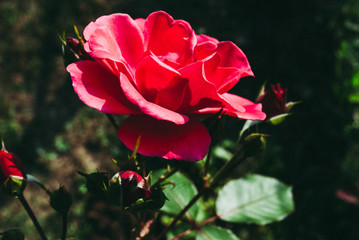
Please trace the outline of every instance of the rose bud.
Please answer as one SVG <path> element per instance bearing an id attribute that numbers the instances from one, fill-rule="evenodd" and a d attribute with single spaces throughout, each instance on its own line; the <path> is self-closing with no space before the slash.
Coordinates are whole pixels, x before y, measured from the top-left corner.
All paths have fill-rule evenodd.
<path id="1" fill-rule="evenodd" d="M 279 84 L 272 85 L 264 91 L 264 87 L 263 87 L 259 96 L 256 102 L 258 103 L 262 103 L 262 107 L 263 111 L 267 114 L 266 120 L 268 120 L 275 125 L 280 123 L 289 115 L 289 111 L 294 105 L 299 102 L 287 102 L 287 89 L 283 89 Z"/>
<path id="2" fill-rule="evenodd" d="M 70 193 L 66 190 L 64 186 L 60 186 L 59 189 L 51 193 L 50 200 L 50 204 L 52 208 L 61 214 L 67 214 L 72 204 L 72 197 Z"/>
<path id="3" fill-rule="evenodd" d="M 119 182 L 122 187 L 122 202 L 124 206 L 128 206 L 137 201 L 138 199 L 143 198 L 148 198 L 150 195 L 150 190 L 146 189 L 146 184 L 144 178 L 137 173 L 133 171 L 121 171 L 113 176 L 110 182 L 113 183 Z"/>
<path id="4" fill-rule="evenodd" d="M 287 89 L 282 89 L 279 84 L 274 85 L 272 84 L 271 86 L 258 97 L 257 102 L 262 103 L 262 109 L 266 114 L 268 119 L 278 115 L 283 114 L 287 112 L 286 108 L 287 94 Z"/>
<path id="5" fill-rule="evenodd" d="M 92 59 L 88 53 L 84 50 L 83 46 L 78 39 L 71 37 L 67 37 L 66 40 L 66 45 L 76 57 L 79 60 L 92 60 Z"/>
<path id="6" fill-rule="evenodd" d="M 15 154 L 8 152 L 5 148 L 4 143 L 1 151 L 0 149 L 0 187 L 4 185 L 5 187 L 11 195 L 17 195 L 23 191 L 25 187 L 26 183 L 23 179 L 26 179 L 26 175 L 23 169 L 23 166 L 20 160 Z"/>
<path id="7" fill-rule="evenodd" d="M 97 172 L 88 174 L 80 171 L 77 171 L 77 173 L 86 178 L 86 185 L 88 192 L 90 192 L 94 194 L 101 195 L 105 192 L 107 187 L 108 187 L 108 178 L 106 173 L 101 172 Z"/>

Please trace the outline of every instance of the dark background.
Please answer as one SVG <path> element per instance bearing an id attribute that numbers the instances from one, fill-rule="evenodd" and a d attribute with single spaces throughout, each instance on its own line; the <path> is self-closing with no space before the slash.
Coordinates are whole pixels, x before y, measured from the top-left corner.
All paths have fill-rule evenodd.
<path id="1" fill-rule="evenodd" d="M 317 239 L 359 239 L 359 210 L 357 206 L 348 204 L 336 197 L 336 190 L 342 188 L 358 194 L 355 184 L 358 179 L 359 161 L 359 111 L 358 102 L 359 82 L 357 74 L 359 70 L 359 6 L 356 0 L 286 0 L 229 0 L 225 1 L 203 0 L 196 1 L 190 0 L 175 1 L 133 0 L 112 1 L 108 0 L 64 0 L 60 1 L 42 0 L 1 0 L 0 8 L 0 136 L 4 138 L 8 150 L 20 156 L 28 172 L 44 180 L 54 189 L 63 184 L 71 190 L 79 186 L 81 181 L 74 171 L 79 170 L 111 169 L 111 157 L 127 154 L 107 120 L 102 114 L 85 106 L 76 98 L 62 60 L 61 45 L 58 36 L 65 30 L 68 35 L 73 35 L 73 24 L 77 25 L 81 32 L 87 24 L 102 15 L 118 12 L 129 13 L 133 18 L 144 17 L 155 10 L 165 10 L 176 19 L 186 19 L 194 30 L 222 40 L 234 41 L 246 54 L 256 77 L 242 79 L 233 91 L 252 100 L 263 83 L 279 83 L 288 90 L 288 100 L 303 102 L 293 108 L 293 113 L 282 125 L 260 129 L 270 135 L 264 156 L 251 171 L 277 178 L 293 187 L 296 211 L 283 221 L 263 227 L 240 225 L 234 230 L 244 239 L 296 239 L 300 240 Z M 30 234 L 32 227 L 25 214 L 17 210 L 21 206 L 0 195 L 0 230 L 22 226 L 27 220 L 25 232 Z M 80 203 L 75 203 L 71 221 L 75 222 L 69 229 L 70 233 L 85 232 L 90 225 L 82 224 L 83 219 L 79 217 L 85 211 L 90 219 L 92 213 Z M 45 207 L 47 199 L 38 200 L 37 194 L 27 193 L 28 197 L 39 204 L 40 217 L 49 221 L 55 218 Z M 230 127 L 242 124 L 238 121 L 228 120 Z M 56 227 L 51 227 L 50 231 L 57 232 Z"/>

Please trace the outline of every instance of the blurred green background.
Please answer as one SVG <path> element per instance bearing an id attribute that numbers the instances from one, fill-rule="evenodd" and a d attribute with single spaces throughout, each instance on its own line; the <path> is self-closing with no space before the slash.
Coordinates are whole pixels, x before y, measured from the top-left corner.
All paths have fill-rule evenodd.
<path id="1" fill-rule="evenodd" d="M 264 157 L 250 164 L 250 171 L 275 177 L 288 184 L 293 186 L 296 211 L 282 222 L 262 227 L 251 225 L 232 226 L 241 239 L 294 239 L 298 240 L 323 239 L 359 239 L 359 208 L 344 202 L 336 197 L 336 189 L 345 189 L 359 195 L 356 185 L 359 173 L 359 2 L 355 0 L 281 0 L 225 0 L 221 1 L 207 0 L 158 0 L 90 0 L 86 1 L 74 0 L 1 0 L 0 8 L 0 136 L 4 138 L 8 150 L 20 156 L 27 171 L 45 182 L 54 191 L 61 183 L 74 192 L 75 202 L 70 219 L 73 223 L 70 227 L 69 234 L 77 239 L 114 239 L 107 228 L 99 225 L 118 226 L 104 219 L 116 219 L 116 212 L 97 205 L 96 211 L 77 189 L 83 190 L 83 180 L 73 171 L 78 170 L 93 171 L 97 169 L 112 172 L 111 157 L 122 158 L 129 153 L 118 139 L 109 122 L 103 114 L 86 106 L 79 101 L 73 90 L 62 60 L 61 45 L 58 35 L 64 31 L 73 36 L 73 24 L 77 25 L 81 32 L 87 24 L 102 15 L 118 12 L 129 13 L 133 18 L 144 17 L 155 10 L 165 10 L 176 19 L 186 19 L 197 33 L 204 33 L 220 40 L 229 40 L 234 42 L 246 53 L 256 77 L 243 79 L 232 91 L 253 100 L 262 83 L 279 83 L 288 90 L 288 101 L 303 101 L 293 109 L 293 114 L 281 125 L 274 127 L 263 126 L 260 130 L 270 135 Z M 36 239 L 31 223 L 19 204 L 0 194 L 0 230 L 22 226 L 29 239 Z M 47 208 L 48 199 L 32 185 L 26 193 L 42 223 L 51 223 L 47 230 L 55 240 L 60 231 L 56 226 L 60 224 L 58 216 Z M 225 137 L 234 141 L 243 121 L 228 118 Z M 125 224 L 117 219 L 115 224 Z M 85 234 L 92 231 L 91 237 Z"/>

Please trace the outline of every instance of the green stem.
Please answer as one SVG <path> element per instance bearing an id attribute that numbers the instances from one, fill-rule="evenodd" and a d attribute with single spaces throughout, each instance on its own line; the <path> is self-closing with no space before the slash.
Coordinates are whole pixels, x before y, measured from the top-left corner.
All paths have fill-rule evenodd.
<path id="1" fill-rule="evenodd" d="M 242 162 L 245 158 L 245 156 L 242 150 L 244 150 L 243 149 L 242 145 L 234 154 L 230 160 L 220 169 L 212 179 L 210 182 L 210 186 L 213 187 L 217 185 L 226 175 Z"/>
<path id="2" fill-rule="evenodd" d="M 38 221 L 31 208 L 28 203 L 24 197 L 25 196 L 21 193 L 18 197 L 19 200 L 27 212 L 32 221 L 35 226 L 35 227 L 40 235 L 42 240 L 47 240 L 47 238 Z"/>
<path id="3" fill-rule="evenodd" d="M 69 214 L 66 213 L 62 214 L 62 234 L 61 239 L 64 240 L 66 239 L 67 231 L 67 225 L 68 215 Z"/>
<path id="4" fill-rule="evenodd" d="M 204 166 L 204 175 L 203 179 L 205 184 L 208 185 L 209 175 L 209 168 L 211 156 L 213 151 L 214 143 L 213 139 L 219 123 L 222 118 L 222 116 L 224 113 L 222 108 L 217 114 L 216 117 L 217 117 L 213 124 L 212 125 L 209 132 L 212 140 L 210 144 L 206 159 Z"/>
<path id="5" fill-rule="evenodd" d="M 204 182 L 204 186 L 203 187 L 181 211 L 176 216 L 168 226 L 159 234 L 155 240 L 160 240 L 183 216 L 196 201 L 205 193 L 208 189 L 216 187 L 220 182 L 223 177 L 225 176 L 243 161 L 245 158 L 242 147 L 240 147 L 232 157 L 232 159 L 225 165 L 220 169 L 210 182 Z"/>
<path id="6" fill-rule="evenodd" d="M 202 188 L 202 190 L 198 192 L 186 206 L 181 210 L 167 227 L 157 236 L 156 240 L 159 240 L 173 227 L 178 221 L 189 209 L 203 194 L 207 189 L 206 188 Z"/>
<path id="7" fill-rule="evenodd" d="M 174 167 L 172 168 L 168 171 L 166 171 L 153 185 L 152 183 L 152 187 L 156 186 L 160 184 L 168 178 L 177 172 L 179 169 L 178 167 Z"/>
<path id="8" fill-rule="evenodd" d="M 210 161 L 213 150 L 213 142 L 211 142 L 210 145 L 208 153 L 206 159 L 204 167 L 204 178 L 203 176 L 204 183 L 207 187 L 208 183 L 209 177 L 209 169 Z"/>
<path id="9" fill-rule="evenodd" d="M 219 217 L 217 214 L 216 216 L 209 218 L 197 224 L 191 228 L 180 234 L 170 239 L 171 240 L 176 240 L 188 235 L 192 232 L 198 229 L 204 225 L 212 222 L 218 219 Z"/>
<path id="10" fill-rule="evenodd" d="M 107 117 L 110 121 L 116 130 L 117 132 L 119 128 L 119 126 L 112 115 L 110 114 L 106 114 Z"/>

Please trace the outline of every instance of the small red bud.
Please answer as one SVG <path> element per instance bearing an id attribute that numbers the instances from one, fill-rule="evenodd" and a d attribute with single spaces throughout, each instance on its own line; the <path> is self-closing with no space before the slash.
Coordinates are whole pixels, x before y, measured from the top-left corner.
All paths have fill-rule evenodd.
<path id="1" fill-rule="evenodd" d="M 19 158 L 14 154 L 9 152 L 5 149 L 4 144 L 2 150 L 0 150 L 0 187 L 4 185 L 4 184 L 9 186 L 6 186 L 11 194 L 15 194 L 16 195 L 20 193 L 24 189 L 26 184 L 25 183 L 24 179 L 26 179 L 26 175 L 23 169 L 23 166 Z"/>
<path id="2" fill-rule="evenodd" d="M 69 49 L 74 53 L 79 60 L 92 60 L 92 59 L 88 53 L 84 50 L 83 46 L 79 40 L 75 38 L 71 37 L 67 37 L 66 40 L 66 44 Z"/>
<path id="3" fill-rule="evenodd" d="M 128 206 L 137 201 L 138 199 L 143 198 L 148 198 L 150 195 L 150 190 L 149 190 L 145 188 L 146 184 L 145 179 L 137 173 L 133 171 L 122 171 L 113 176 L 111 180 L 111 182 L 119 181 L 122 187 L 123 193 L 122 197 L 123 199 L 123 205 Z"/>
<path id="4" fill-rule="evenodd" d="M 268 119 L 282 114 L 287 113 L 287 106 L 286 108 L 287 100 L 287 89 L 282 89 L 280 85 L 276 84 L 277 85 L 272 85 L 263 93 L 258 97 L 257 102 L 262 103 L 262 109 L 266 114 Z"/>

